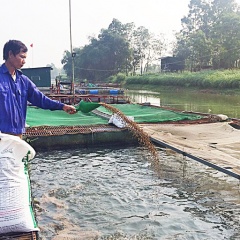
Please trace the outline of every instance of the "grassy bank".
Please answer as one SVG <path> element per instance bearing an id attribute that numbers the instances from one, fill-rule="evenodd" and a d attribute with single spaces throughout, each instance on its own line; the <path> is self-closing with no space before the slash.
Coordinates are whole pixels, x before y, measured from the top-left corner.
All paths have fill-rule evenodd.
<path id="1" fill-rule="evenodd" d="M 167 90 L 167 91 L 171 90 L 172 92 L 177 91 L 181 91 L 198 92 L 214 94 L 231 95 L 240 95 L 240 89 L 222 89 L 204 88 L 191 87 L 173 86 L 164 86 L 160 85 L 156 86 L 157 85 L 143 84 L 127 84 L 123 85 L 124 90 L 125 89 L 132 90 L 146 90 L 154 92 L 159 92 Z"/>
<path id="2" fill-rule="evenodd" d="M 115 80 L 119 82 L 120 78 L 122 83 L 125 88 L 134 89 L 142 89 L 155 90 L 165 88 L 181 88 L 198 89 L 212 91 L 217 91 L 233 93 L 240 94 L 240 70 L 221 70 L 215 71 L 210 71 L 193 72 L 175 73 L 165 73 L 151 74 L 147 74 L 140 76 L 131 76 L 125 77 L 121 76 L 117 76 Z"/>

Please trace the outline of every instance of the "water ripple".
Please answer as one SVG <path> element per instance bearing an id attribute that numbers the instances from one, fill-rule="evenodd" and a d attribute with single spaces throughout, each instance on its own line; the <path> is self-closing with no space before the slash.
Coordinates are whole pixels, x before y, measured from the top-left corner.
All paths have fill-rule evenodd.
<path id="1" fill-rule="evenodd" d="M 197 239 L 202 240 L 209 239 L 213 240 L 230 239 L 240 239 L 239 221 L 240 211 L 240 199 L 239 182 L 205 166 L 180 156 L 167 155 L 164 151 L 160 150 L 161 169 L 156 172 L 152 169 L 150 164 L 144 156 L 142 148 L 133 147 L 125 149 L 72 149 L 65 151 L 40 152 L 31 163 L 31 176 L 33 196 L 37 201 L 36 213 L 39 226 L 41 230 L 40 239 L 112 239 L 165 239 Z"/>

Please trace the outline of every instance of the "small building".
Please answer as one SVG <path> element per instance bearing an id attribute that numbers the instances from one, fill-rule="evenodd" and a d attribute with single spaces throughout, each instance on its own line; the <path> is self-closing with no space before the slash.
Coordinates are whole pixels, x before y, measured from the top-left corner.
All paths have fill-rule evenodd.
<path id="1" fill-rule="evenodd" d="M 164 72 L 174 72 L 183 71 L 185 66 L 184 61 L 178 58 L 173 56 L 174 57 L 169 56 L 168 57 L 164 57 L 160 58 L 161 62 L 161 71 Z"/>
<path id="2" fill-rule="evenodd" d="M 25 75 L 33 82 L 35 83 L 37 87 L 51 87 L 51 73 L 52 67 L 39 67 L 37 68 L 22 68 L 21 70 L 23 73 Z"/>

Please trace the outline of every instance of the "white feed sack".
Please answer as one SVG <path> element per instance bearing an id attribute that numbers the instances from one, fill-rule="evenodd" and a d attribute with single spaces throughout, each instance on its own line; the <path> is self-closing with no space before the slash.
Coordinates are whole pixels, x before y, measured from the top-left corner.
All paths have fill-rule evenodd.
<path id="1" fill-rule="evenodd" d="M 113 124 L 119 128 L 124 128 L 128 125 L 127 124 L 119 115 L 115 114 L 113 114 L 110 118 L 108 123 L 111 124 Z M 126 116 L 129 120 L 134 121 L 134 117 L 132 116 Z"/>
<path id="2" fill-rule="evenodd" d="M 35 155 L 35 151 L 29 144 L 22 140 L 18 137 L 6 134 L 0 133 L 0 233 L 26 232 L 35 231 L 39 230 L 36 223 L 32 207 L 30 183 L 27 168 L 23 159 L 27 160 L 26 157 L 28 154 L 28 160 L 33 159 Z"/>

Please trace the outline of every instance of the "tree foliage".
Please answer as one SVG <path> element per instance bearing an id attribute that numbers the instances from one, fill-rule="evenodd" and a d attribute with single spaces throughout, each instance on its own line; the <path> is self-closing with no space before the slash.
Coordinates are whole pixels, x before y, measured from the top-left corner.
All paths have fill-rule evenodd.
<path id="1" fill-rule="evenodd" d="M 240 51 L 240 14 L 238 6 L 234 0 L 191 0 L 189 6 L 189 11 L 188 15 L 181 19 L 182 29 L 177 35 L 177 43 L 174 51 L 175 55 L 184 59 L 187 67 L 190 71 L 199 70 L 208 67 L 216 69 L 225 68 L 223 69 L 239 67 Z"/>
<path id="2" fill-rule="evenodd" d="M 131 71 L 134 75 L 139 68 L 142 75 L 143 71 L 147 71 L 147 67 L 153 60 L 158 59 L 164 50 L 164 45 L 163 40 L 159 39 L 153 37 L 146 28 L 142 26 L 137 28 L 135 27 L 134 23 L 123 24 L 117 19 L 114 18 L 107 29 L 102 29 L 97 38 L 95 37 L 90 38 L 90 43 L 81 48 L 75 48 L 74 51 L 77 55 L 73 58 L 71 53 L 69 51 L 65 51 L 62 61 L 63 67 L 69 77 L 72 75 L 72 61 L 74 60 L 75 77 L 79 79 L 87 79 L 93 81 L 101 81 L 113 75 L 117 75 L 119 73 L 125 73 L 127 76 Z"/>

